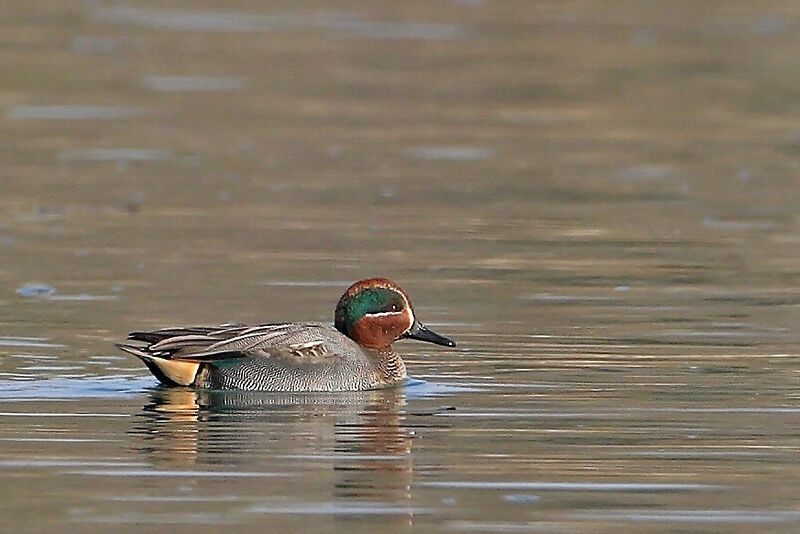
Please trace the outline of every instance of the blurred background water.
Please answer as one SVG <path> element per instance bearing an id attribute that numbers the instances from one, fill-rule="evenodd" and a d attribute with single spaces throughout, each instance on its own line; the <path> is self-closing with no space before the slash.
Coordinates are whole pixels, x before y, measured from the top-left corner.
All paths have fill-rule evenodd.
<path id="1" fill-rule="evenodd" d="M 611 532 L 786 532 L 800 529 L 800 369 L 794 327 L 800 320 L 800 67 L 800 12 L 792 1 L 549 2 L 471 0 L 390 2 L 104 1 L 45 2 L 0 0 L 0 484 L 0 528 L 7 532 L 72 531 L 294 531 Z M 140 363 L 112 348 L 129 330 L 195 323 L 331 320 L 334 303 L 349 282 L 372 275 L 390 276 L 408 291 L 422 320 L 460 343 L 455 350 L 402 341 L 398 346 L 418 383 L 406 389 L 341 395 L 257 395 L 160 389 Z"/>

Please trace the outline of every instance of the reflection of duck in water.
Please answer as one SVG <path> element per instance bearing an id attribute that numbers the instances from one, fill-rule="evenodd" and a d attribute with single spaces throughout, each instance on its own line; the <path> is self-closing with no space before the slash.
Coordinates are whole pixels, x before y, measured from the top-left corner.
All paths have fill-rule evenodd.
<path id="1" fill-rule="evenodd" d="M 400 407 L 406 403 L 402 388 L 330 394 L 293 394 L 171 388 L 158 388 L 152 392 L 150 401 L 144 408 L 144 419 L 133 432 L 144 437 L 140 449 L 157 459 L 186 464 L 217 463 L 223 456 L 238 469 L 250 471 L 254 465 L 266 460 L 273 470 L 276 462 L 289 470 L 296 461 L 327 464 L 334 460 L 334 471 L 342 471 L 345 479 L 349 478 L 346 472 L 374 470 L 410 473 L 401 485 L 405 489 L 410 483 L 411 433 L 400 425 Z M 336 480 L 333 485 L 338 488 L 350 487 L 346 480 Z"/>
<path id="2" fill-rule="evenodd" d="M 392 388 L 359 392 L 317 393 L 272 393 L 159 387 L 151 392 L 149 401 L 130 432 L 132 441 L 155 468 L 167 473 L 172 469 L 181 476 L 179 485 L 196 489 L 200 499 L 197 506 L 220 495 L 219 509 L 227 509 L 233 514 L 241 513 L 240 491 L 245 490 L 246 500 L 254 499 L 259 503 L 252 513 L 302 513 L 309 510 L 331 509 L 333 522 L 341 520 L 350 525 L 353 514 L 379 513 L 384 526 L 412 524 L 417 510 L 412 504 L 413 461 L 412 450 L 413 434 L 408 427 L 407 417 L 417 418 L 406 410 L 407 388 Z M 219 473 L 222 479 L 193 479 L 187 476 L 196 471 Z M 224 482 L 227 473 L 236 478 Z M 229 505 L 224 498 L 233 498 Z"/>
<path id="3" fill-rule="evenodd" d="M 134 432 L 142 435 L 143 442 L 140 448 L 145 452 L 159 459 L 182 464 L 194 464 L 197 456 L 198 448 L 198 436 L 201 420 L 200 412 L 195 391 L 181 388 L 159 388 L 151 393 L 151 401 L 143 408 L 146 419 L 145 424 L 136 428 Z"/>
<path id="4" fill-rule="evenodd" d="M 149 401 L 143 409 L 144 424 L 136 426 L 148 442 L 143 450 L 185 452 L 192 458 L 215 451 L 233 454 L 263 449 L 267 452 L 281 451 L 287 454 L 327 455 L 345 452 L 372 454 L 407 454 L 410 450 L 410 436 L 400 425 L 400 407 L 406 404 L 403 389 L 391 389 L 329 393 L 272 393 L 159 387 L 151 392 Z M 313 437 L 313 445 L 307 448 L 302 445 L 312 443 L 298 440 L 298 436 Z M 149 442 L 155 439 L 161 440 L 159 446 Z"/>
<path id="5" fill-rule="evenodd" d="M 253 327 L 242 325 L 224 325 L 217 327 L 172 328 L 153 331 L 131 333 L 128 339 L 139 343 L 117 344 L 120 348 L 140 358 L 160 381 L 167 385 L 194 386 L 203 388 L 269 391 L 359 391 L 386 387 L 404 382 L 407 377 L 405 365 L 391 345 L 397 339 L 410 338 L 451 347 L 456 346 L 453 341 L 427 329 L 416 319 L 409 299 L 401 288 L 389 280 L 374 278 L 354 283 L 342 296 L 336 308 L 334 326 L 315 323 L 295 324 L 291 323 L 262 325 Z"/>

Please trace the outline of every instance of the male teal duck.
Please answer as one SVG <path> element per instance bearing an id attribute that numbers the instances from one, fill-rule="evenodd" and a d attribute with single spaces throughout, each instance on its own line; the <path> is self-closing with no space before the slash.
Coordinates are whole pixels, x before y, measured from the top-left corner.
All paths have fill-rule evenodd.
<path id="1" fill-rule="evenodd" d="M 131 333 L 128 337 L 129 342 L 116 344 L 119 348 L 140 358 L 159 381 L 167 385 L 215 389 L 232 389 L 258 391 L 326 392 L 370 390 L 398 385 L 407 379 L 405 364 L 392 347 L 393 342 L 404 337 L 450 347 L 456 346 L 453 341 L 426 328 L 416 318 L 408 296 L 398 285 L 384 278 L 371 278 L 354 283 L 345 292 L 337 304 L 334 325 L 315 323 L 281 323 L 252 326 L 237 324 L 226 324 L 215 327 L 183 327 Z"/>

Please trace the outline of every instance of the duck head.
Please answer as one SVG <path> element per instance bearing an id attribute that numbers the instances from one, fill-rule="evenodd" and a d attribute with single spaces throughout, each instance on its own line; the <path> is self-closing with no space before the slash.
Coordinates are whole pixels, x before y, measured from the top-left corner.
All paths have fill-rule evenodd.
<path id="1" fill-rule="evenodd" d="M 375 349 L 387 348 L 395 341 L 402 338 L 409 338 L 455 348 L 455 342 L 428 329 L 416 319 L 408 295 L 396 284 L 384 278 L 372 278 L 359 281 L 350 286 L 338 302 L 335 313 L 335 327 L 341 332 L 363 346 Z"/>

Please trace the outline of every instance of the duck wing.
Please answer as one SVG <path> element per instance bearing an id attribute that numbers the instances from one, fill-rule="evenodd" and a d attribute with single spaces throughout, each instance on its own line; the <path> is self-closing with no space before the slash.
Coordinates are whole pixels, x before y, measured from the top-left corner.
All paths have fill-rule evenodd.
<path id="1" fill-rule="evenodd" d="M 200 336 L 207 336 L 216 339 L 221 339 L 234 334 L 240 330 L 249 328 L 247 325 L 234 323 L 215 326 L 172 327 L 151 331 L 141 331 L 129 333 L 127 340 L 140 341 L 149 344 L 154 344 L 170 338 L 195 335 Z"/>
<path id="2" fill-rule="evenodd" d="M 226 324 L 215 327 L 191 327 L 169 328 L 147 332 L 132 332 L 127 340 L 139 343 L 119 343 L 118 347 L 141 358 L 145 357 L 209 364 L 250 357 L 261 357 L 278 358 L 294 364 L 307 363 L 323 360 L 333 354 L 330 337 L 332 333 L 338 334 L 330 326 L 314 323 L 278 323 L 253 326 L 237 324 Z"/>

